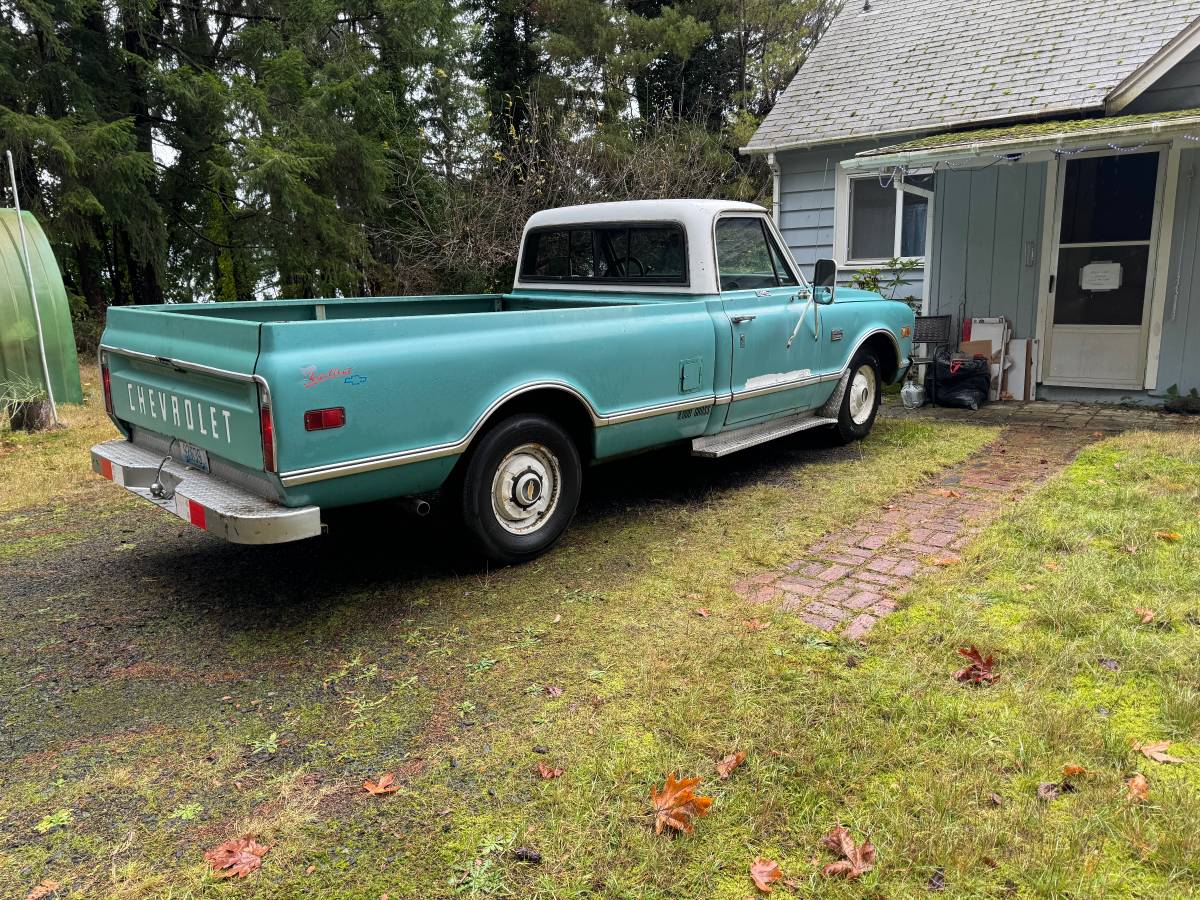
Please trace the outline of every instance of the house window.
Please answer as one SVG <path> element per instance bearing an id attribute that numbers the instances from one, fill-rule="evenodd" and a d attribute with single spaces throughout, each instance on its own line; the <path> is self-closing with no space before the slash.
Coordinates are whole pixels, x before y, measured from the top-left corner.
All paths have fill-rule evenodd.
<path id="1" fill-rule="evenodd" d="M 921 258 L 926 254 L 926 236 L 930 199 L 923 194 L 909 190 L 898 190 L 889 182 L 874 175 L 849 179 L 848 237 L 847 255 L 850 262 L 868 262 L 888 260 L 894 257 Z M 906 175 L 905 186 L 932 193 L 934 185 L 934 176 L 932 172 Z"/>

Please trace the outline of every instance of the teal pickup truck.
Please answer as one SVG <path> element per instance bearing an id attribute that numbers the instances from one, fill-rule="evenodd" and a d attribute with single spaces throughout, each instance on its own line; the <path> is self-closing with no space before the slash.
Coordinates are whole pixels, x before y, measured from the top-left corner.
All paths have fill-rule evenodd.
<path id="1" fill-rule="evenodd" d="M 843 442 L 864 438 L 876 418 L 882 383 L 900 381 L 910 365 L 912 313 L 906 304 L 838 286 L 833 261 L 818 262 L 812 285 L 804 279 L 767 212 L 757 205 L 718 201 L 674 200 L 595 204 L 540 212 L 525 227 L 512 292 L 498 295 L 428 296 L 187 304 L 110 309 L 99 358 L 107 410 L 124 437 L 91 448 L 94 471 L 211 533 L 237 543 L 279 543 L 322 534 L 322 509 L 398 497 L 421 513 L 434 493 L 452 503 L 484 553 L 493 560 L 514 564 L 542 553 L 564 532 L 575 512 L 587 466 L 672 443 L 685 443 L 696 456 L 717 457 L 810 428 L 827 428 Z"/>

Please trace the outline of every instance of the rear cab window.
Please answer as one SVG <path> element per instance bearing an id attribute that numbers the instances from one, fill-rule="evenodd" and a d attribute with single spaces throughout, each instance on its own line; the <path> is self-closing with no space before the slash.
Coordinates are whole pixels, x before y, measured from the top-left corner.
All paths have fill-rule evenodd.
<path id="1" fill-rule="evenodd" d="M 760 216 L 725 216 L 718 220 L 715 233 L 717 259 L 721 291 L 773 288 L 783 286 L 795 286 L 798 282 L 783 257 L 783 253 Z"/>
<path id="2" fill-rule="evenodd" d="M 524 281 L 580 281 L 617 284 L 688 284 L 686 237 L 682 227 L 672 223 L 655 224 L 607 225 L 603 224 L 537 229 L 527 235 L 522 257 L 520 278 Z"/>

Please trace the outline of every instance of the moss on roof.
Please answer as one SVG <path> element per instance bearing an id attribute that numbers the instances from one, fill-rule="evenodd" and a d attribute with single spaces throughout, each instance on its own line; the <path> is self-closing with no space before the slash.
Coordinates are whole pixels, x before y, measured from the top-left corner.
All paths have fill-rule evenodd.
<path id="1" fill-rule="evenodd" d="M 1123 129 L 1135 128 L 1158 122 L 1168 123 L 1174 120 L 1200 119 L 1200 108 L 1174 111 L 1100 118 L 1041 121 L 962 132 L 946 132 L 862 152 L 858 156 L 871 157 L 926 150 L 933 150 L 963 145 L 1004 144 L 1036 140 L 1040 138 L 1052 138 L 1058 135 L 1083 137 L 1092 132 L 1106 134 Z"/>

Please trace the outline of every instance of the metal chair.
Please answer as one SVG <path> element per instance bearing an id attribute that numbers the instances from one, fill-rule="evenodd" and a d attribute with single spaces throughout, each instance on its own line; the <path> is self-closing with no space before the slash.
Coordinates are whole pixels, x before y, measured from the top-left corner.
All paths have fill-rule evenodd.
<path id="1" fill-rule="evenodd" d="M 939 316 L 915 316 L 913 339 L 914 348 L 919 344 L 924 346 L 924 354 L 920 356 L 914 354 L 912 358 L 913 372 L 919 365 L 932 365 L 932 388 L 929 402 L 936 404 L 937 378 L 936 356 L 938 347 L 952 344 L 952 316 L 947 315 Z"/>

